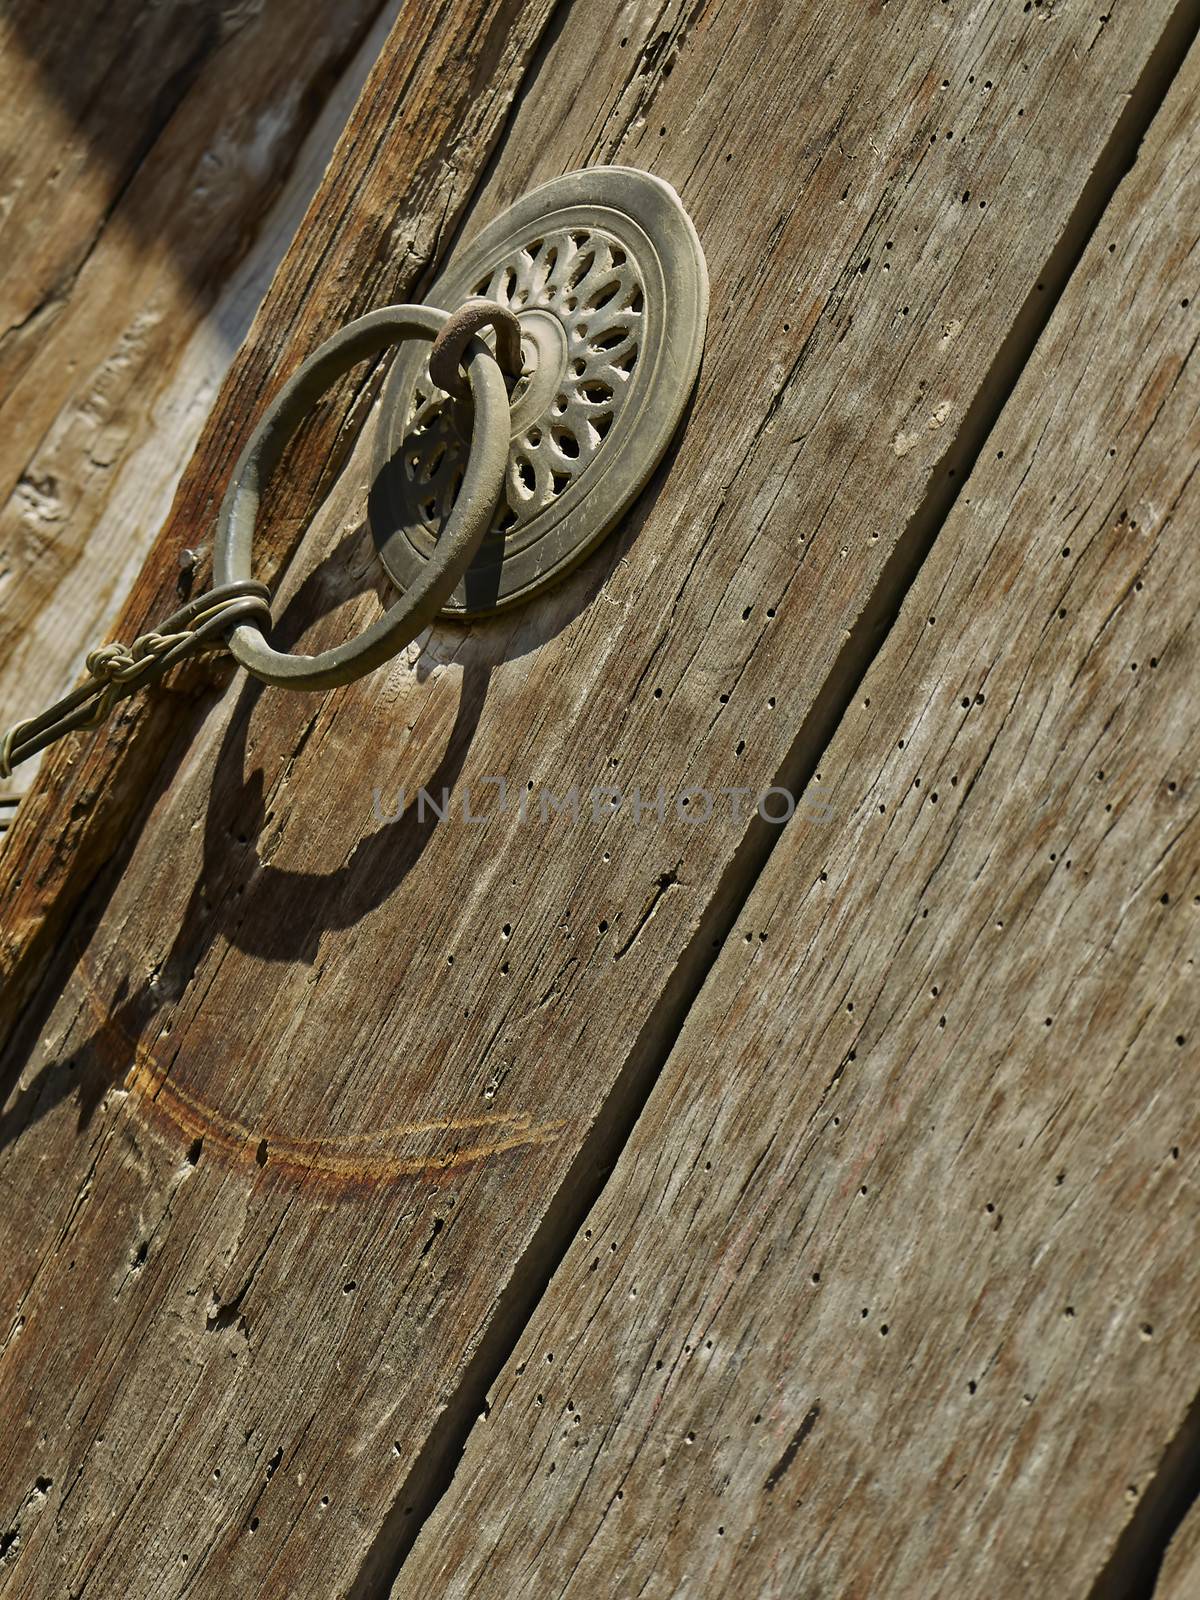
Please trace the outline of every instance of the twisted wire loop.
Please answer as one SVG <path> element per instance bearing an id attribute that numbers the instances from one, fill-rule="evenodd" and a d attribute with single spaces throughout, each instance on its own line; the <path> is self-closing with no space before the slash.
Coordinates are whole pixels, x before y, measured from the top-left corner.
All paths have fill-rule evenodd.
<path id="1" fill-rule="evenodd" d="M 106 719 L 116 705 L 142 687 L 160 680 L 172 667 L 190 656 L 227 649 L 227 634 L 240 623 L 270 624 L 269 592 L 263 584 L 248 580 L 223 584 L 197 596 L 153 630 L 137 637 L 128 648 L 117 641 L 96 647 L 85 656 L 86 681 L 36 717 L 17 722 L 0 738 L 0 778 L 10 777 L 12 769 L 70 732 L 94 727 Z"/>

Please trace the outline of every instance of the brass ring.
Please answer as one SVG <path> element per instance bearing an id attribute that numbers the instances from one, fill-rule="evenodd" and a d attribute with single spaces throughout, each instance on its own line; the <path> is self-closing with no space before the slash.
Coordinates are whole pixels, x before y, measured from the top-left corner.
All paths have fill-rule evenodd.
<path id="1" fill-rule="evenodd" d="M 482 340 L 474 336 L 461 352 L 474 406 L 471 446 L 462 486 L 430 560 L 410 587 L 375 623 L 346 643 L 310 656 L 273 650 L 257 625 L 243 622 L 229 634 L 228 649 L 247 671 L 267 684 L 303 690 L 325 689 L 352 681 L 387 661 L 432 622 L 451 595 L 484 540 L 503 491 L 510 432 L 508 394 L 497 358 Z M 408 338 L 434 339 L 450 317 L 447 312 L 427 306 L 398 305 L 376 310 L 347 325 L 304 361 L 272 402 L 241 455 L 219 513 L 214 548 L 214 581 L 219 585 L 250 580 L 253 539 L 263 488 L 290 438 L 318 398 L 354 364 Z"/>

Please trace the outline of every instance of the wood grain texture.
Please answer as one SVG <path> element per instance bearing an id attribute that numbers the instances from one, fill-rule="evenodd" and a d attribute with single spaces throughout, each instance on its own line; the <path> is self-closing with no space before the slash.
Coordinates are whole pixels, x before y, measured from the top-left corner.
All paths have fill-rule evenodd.
<path id="1" fill-rule="evenodd" d="M 0 602 L 0 727 L 32 713 L 73 682 L 85 651 L 103 637 L 160 527 L 213 396 L 320 176 L 366 69 L 360 60 L 379 0 L 294 8 L 278 2 L 223 10 L 214 3 L 157 5 L 127 0 L 122 5 L 10 6 L 0 27 Z M 29 763 L 2 786 L 6 796 L 25 791 L 36 768 Z"/>
<path id="2" fill-rule="evenodd" d="M 262 408 L 286 372 L 335 329 L 371 306 L 412 297 L 422 274 L 457 219 L 500 130 L 526 60 L 553 9 L 554 0 L 499 0 L 478 4 L 437 9 L 404 7 L 360 102 L 360 114 L 340 142 L 327 179 L 305 214 L 261 312 L 226 376 L 160 535 L 114 626 L 116 636 L 129 639 L 180 604 L 180 553 L 210 545 L 213 518 L 230 469 Z M 131 703 L 104 740 L 69 745 L 49 759 L 46 781 L 23 806 L 0 869 L 0 896 L 7 910 L 0 938 L 0 1036 L 6 1036 L 31 995 L 71 916 L 101 866 L 126 841 L 148 794 L 187 738 L 189 719 L 180 699 L 169 694 Z M 293 548 L 318 486 L 339 456 L 339 432 L 354 408 L 354 386 L 345 384 L 314 419 L 275 499 L 274 517 L 261 542 L 262 575 L 269 579 Z M 207 555 L 186 581 L 192 589 L 211 577 Z M 193 690 L 207 679 L 193 673 L 185 682 Z"/>
<path id="3" fill-rule="evenodd" d="M 468 228 L 550 173 L 604 158 L 652 166 L 681 190 L 705 240 L 717 309 L 688 430 L 619 541 L 537 611 L 467 631 L 445 628 L 373 679 L 321 697 L 231 689 L 203 721 L 150 701 L 102 743 L 48 765 L 10 858 L 22 882 L 8 938 L 9 992 L 25 990 L 53 940 L 71 936 L 10 1058 L 20 1077 L 4 1111 L 0 1176 L 8 1236 L 0 1289 L 13 1312 L 0 1389 L 0 1453 L 22 1542 L 0 1591 L 85 1583 L 146 1593 L 381 1593 L 498 1343 L 510 1338 L 625 1105 L 670 1029 L 763 831 L 724 805 L 709 820 L 605 818 L 463 821 L 464 789 L 488 808 L 487 774 L 539 790 L 763 787 L 788 766 L 909 522 L 956 467 L 956 441 L 1144 76 L 1157 39 L 1188 10 L 1162 2 L 1098 20 L 1062 6 L 1046 17 L 980 2 L 901 15 L 881 5 L 848 35 L 843 8 L 622 7 L 603 31 L 587 7 L 567 12 L 522 100 Z M 397 161 L 394 142 L 364 178 L 365 152 L 402 135 L 378 102 L 395 93 L 395 53 L 378 75 L 258 326 L 310 344 L 370 280 L 389 230 L 355 232 Z M 361 523 L 365 438 L 289 573 L 280 634 L 311 646 L 342 636 L 378 606 Z M 332 445 L 332 423 L 302 446 L 263 551 L 266 565 L 289 552 Z M 494 20 L 512 74 L 476 114 L 490 129 L 544 18 L 526 9 Z M 215 493 L 229 446 L 213 424 L 175 515 Z M 129 611 L 169 592 L 170 536 L 157 550 Z M 453 820 L 420 812 L 416 785 L 453 791 Z M 301 261 L 322 274 L 303 319 L 291 311 Z M 258 335 L 243 360 L 251 397 L 267 386 Z M 459 131 L 469 71 L 436 80 L 463 97 L 440 137 Z M 456 10 L 454 60 L 480 36 Z M 411 211 L 437 244 L 441 210 Z M 52 1483 L 23 1515 L 29 1484 Z"/>
<path id="4" fill-rule="evenodd" d="M 832 819 L 790 822 L 716 964 L 615 1171 L 490 1394 L 450 1489 L 423 1530 L 392 1594 L 466 1596 L 1089 1596 L 1146 1593 L 1148 1551 L 1122 1539 L 1188 1420 L 1200 1357 L 1200 1289 L 1195 1270 L 1200 1161 L 1196 1074 L 1200 1019 L 1200 571 L 1190 556 L 1200 511 L 1200 178 L 1200 49 L 1194 51 L 1090 247 L 812 783 Z M 1174 1600 L 1196 1594 L 1195 1527 L 1181 1533 L 1158 1591 Z"/>

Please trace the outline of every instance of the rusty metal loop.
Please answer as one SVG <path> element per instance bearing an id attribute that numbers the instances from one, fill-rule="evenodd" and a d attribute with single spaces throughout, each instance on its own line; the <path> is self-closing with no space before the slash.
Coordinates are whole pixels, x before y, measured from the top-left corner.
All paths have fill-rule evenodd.
<path id="1" fill-rule="evenodd" d="M 429 375 L 434 384 L 457 398 L 464 398 L 468 392 L 462 365 L 468 342 L 489 327 L 496 329 L 495 355 L 502 371 L 511 379 L 516 380 L 522 374 L 521 328 L 517 316 L 500 302 L 475 295 L 466 299 L 450 316 L 434 340 L 428 362 Z"/>

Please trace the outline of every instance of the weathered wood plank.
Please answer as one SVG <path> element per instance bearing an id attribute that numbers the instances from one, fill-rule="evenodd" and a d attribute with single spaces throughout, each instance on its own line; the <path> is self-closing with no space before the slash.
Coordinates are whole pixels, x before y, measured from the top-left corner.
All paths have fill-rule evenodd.
<path id="1" fill-rule="evenodd" d="M 600 158 L 654 165 L 684 193 L 706 241 L 718 304 L 696 406 L 678 454 L 617 546 L 537 612 L 463 633 L 440 629 L 422 656 L 328 697 L 232 692 L 199 730 L 186 719 L 123 871 L 98 881 L 54 1006 L 27 1020 L 0 1175 L 11 1246 L 0 1264 L 0 1288 L 15 1312 L 0 1401 L 4 1481 L 54 1480 L 41 1513 L 22 1521 L 21 1584 L 62 1579 L 153 1594 L 184 1568 L 195 1592 L 377 1592 L 500 1343 L 509 1339 L 544 1268 L 737 894 L 761 832 L 724 810 L 698 825 L 674 810 L 635 829 L 627 813 L 598 823 L 464 825 L 462 788 L 498 771 L 535 788 L 766 785 L 812 737 L 848 631 L 869 615 L 889 557 L 952 473 L 983 393 L 1098 165 L 1120 148 L 1129 91 L 1144 102 L 1155 41 L 1191 12 L 1163 1 L 1101 24 L 1075 10 L 1027 17 L 996 1 L 902 17 L 879 7 L 848 37 L 843 8 L 626 8 L 598 42 L 593 12 L 573 8 L 546 55 L 470 224 L 544 174 Z M 337 486 L 296 566 L 282 632 L 317 643 L 369 615 L 359 523 L 365 476 L 350 470 Z M 50 771 L 70 806 L 104 775 L 132 802 L 157 770 L 167 718 L 152 704 L 105 746 Z M 27 851 L 22 919 L 79 892 L 113 846 L 116 809 Z M 455 788 L 455 819 L 376 821 L 371 789 Z M 264 559 L 286 551 L 324 448 L 310 444 Z M 354 241 L 327 282 L 341 313 L 369 251 Z M 372 96 L 342 152 L 371 148 Z M 339 198 L 360 176 L 335 165 L 326 193 Z M 9 954 L 32 936 L 19 920 Z"/>
<path id="2" fill-rule="evenodd" d="M 360 101 L 360 114 L 339 143 L 329 177 L 309 208 L 276 277 L 270 295 L 220 389 L 162 532 L 116 624 L 116 635 L 129 638 L 180 604 L 180 552 L 205 545 L 228 473 L 264 402 L 287 371 L 334 329 L 371 306 L 412 297 L 423 271 L 452 231 L 500 129 L 526 60 L 553 9 L 554 0 L 495 0 L 477 5 L 464 3 L 433 12 L 405 6 Z M 169 695 L 131 705 L 107 739 L 55 752 L 47 783 L 25 804 L 0 868 L 0 899 L 7 910 L 0 938 L 0 1037 L 7 1036 L 63 935 L 68 919 L 103 863 L 126 842 L 145 797 L 179 748 L 180 704 Z M 338 452 L 337 440 L 355 399 L 343 387 L 304 434 L 307 444 L 276 492 L 273 521 L 262 539 L 263 575 L 269 576 L 292 549 L 317 487 Z M 209 580 L 207 556 L 191 576 L 196 586 Z"/>
<path id="3" fill-rule="evenodd" d="M 1101 227 L 812 782 L 832 821 L 791 821 L 737 923 L 613 1174 L 491 1394 L 450 1489 L 425 1527 L 393 1593 L 449 1595 L 1125 1595 L 1144 1592 L 1149 1553 L 1122 1540 L 1187 1418 L 1200 1358 L 1200 1289 L 1195 1270 L 1200 1142 L 1196 1086 L 1200 904 L 1200 570 L 1192 556 L 1200 506 L 1200 146 L 1200 49 L 1195 50 Z M 1196 1528 L 1181 1534 L 1159 1592 L 1173 1600 L 1197 1593 Z M 1121 1582 L 1094 1586 L 1120 1543 Z"/>
<path id="4" fill-rule="evenodd" d="M 244 8 L 106 2 L 67 8 L 9 6 L 0 25 L 0 686 L 0 727 L 28 714 L 72 683 L 86 649 L 103 637 L 163 521 L 213 395 L 322 172 L 370 61 L 358 61 L 379 0 L 309 6 L 300 15 L 279 0 Z M 23 792 L 32 778 L 32 763 L 1 785 L 6 796 Z"/>
<path id="5" fill-rule="evenodd" d="M 225 54 L 225 45 L 262 54 L 264 41 L 253 7 L 226 8 L 194 3 L 155 5 L 136 0 L 110 5 L 87 0 L 67 11 L 51 12 L 37 0 L 12 0 L 0 21 L 0 225 L 5 248 L 0 270 L 0 374 L 5 392 L 39 352 L 47 323 L 59 314 L 110 213 L 203 73 Z M 222 62 L 245 82 L 246 69 Z"/>

